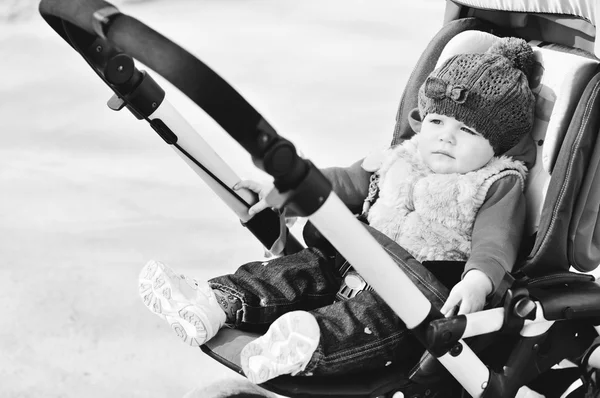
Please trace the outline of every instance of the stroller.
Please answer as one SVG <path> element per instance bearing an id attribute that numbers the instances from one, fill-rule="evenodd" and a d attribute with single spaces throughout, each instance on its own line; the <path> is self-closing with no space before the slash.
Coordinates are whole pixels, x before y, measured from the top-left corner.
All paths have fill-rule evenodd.
<path id="1" fill-rule="evenodd" d="M 600 142 L 595 141 L 600 128 L 600 63 L 595 38 L 596 3 L 591 0 L 563 1 L 447 1 L 444 26 L 425 49 L 408 82 L 398 110 L 392 145 L 396 145 L 414 134 L 408 123 L 408 113 L 416 106 L 417 90 L 437 63 L 456 53 L 485 51 L 499 36 L 518 36 L 530 41 L 537 58 L 537 78 L 530 83 L 536 95 L 536 121 L 532 137 L 536 144 L 537 161 L 530 171 L 526 191 L 528 206 L 528 232 L 520 262 L 516 264 L 503 300 L 478 313 L 445 318 L 427 300 L 364 229 L 333 191 L 329 183 L 311 162 L 298 156 L 293 145 L 282 137 L 241 96 L 206 65 L 158 33 L 103 0 L 41 0 L 40 11 L 46 22 L 84 58 L 115 93 L 108 104 L 113 110 L 129 109 L 139 120 L 144 120 L 207 182 L 265 247 L 276 253 L 292 253 L 303 247 L 287 230 L 278 214 L 269 208 L 250 219 L 246 211 L 257 199 L 251 192 L 235 192 L 231 187 L 240 180 L 165 100 L 165 93 L 149 74 L 136 68 L 134 58 L 158 72 L 197 104 L 252 155 L 255 164 L 273 177 L 276 190 L 267 198 L 270 206 L 291 209 L 304 216 L 340 251 L 400 317 L 427 350 L 410 372 L 391 366 L 382 371 L 335 377 L 278 377 L 260 386 L 288 397 L 398 397 L 452 397 L 469 395 L 476 397 L 512 397 L 524 385 L 548 397 L 597 396 L 595 372 L 600 367 L 598 329 L 600 322 L 600 287 L 589 274 L 600 262 L 600 246 L 596 232 L 600 194 L 596 187 L 600 162 Z M 239 351 L 258 335 L 225 328 L 202 348 L 204 352 L 240 374 Z M 377 273 L 368 265 L 376 263 Z"/>

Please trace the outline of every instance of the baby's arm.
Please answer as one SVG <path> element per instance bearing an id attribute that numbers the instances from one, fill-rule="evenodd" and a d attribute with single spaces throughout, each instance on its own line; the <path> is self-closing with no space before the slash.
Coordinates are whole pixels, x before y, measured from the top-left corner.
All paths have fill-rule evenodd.
<path id="1" fill-rule="evenodd" d="M 371 173 L 364 170 L 361 165 L 363 161 L 362 159 L 347 167 L 333 167 L 321 169 L 322 172 L 332 184 L 333 191 L 337 194 L 346 206 L 355 213 L 361 212 L 363 204 L 368 192 Z"/>
<path id="2" fill-rule="evenodd" d="M 261 182 L 256 181 L 252 180 L 243 180 L 234 185 L 233 187 L 236 191 L 243 188 L 248 189 L 258 195 L 258 201 L 253 206 L 248 209 L 248 213 L 251 217 L 269 207 L 265 199 L 267 195 L 273 188 L 273 183 L 265 181 Z"/>
<path id="3" fill-rule="evenodd" d="M 493 286 L 489 277 L 483 272 L 477 269 L 474 269 L 464 275 L 463 279 L 453 287 L 447 300 L 441 310 L 442 313 L 448 316 L 466 314 L 479 311 L 485 306 L 486 298 L 492 291 Z M 458 306 L 458 310 L 455 314 L 455 312 Z"/>
<path id="4" fill-rule="evenodd" d="M 361 167 L 362 159 L 348 167 L 333 167 L 321 169 L 321 171 L 324 175 L 332 184 L 333 191 L 339 196 L 343 203 L 354 212 L 359 212 L 362 207 L 363 202 L 368 193 L 370 174 Z M 259 197 L 259 201 L 250 208 L 248 212 L 251 216 L 268 207 L 265 198 L 273 187 L 272 182 L 259 182 L 251 180 L 243 180 L 232 187 L 236 190 L 245 188 L 257 193 Z M 294 217 L 297 215 L 287 212 L 286 217 Z"/>
<path id="5" fill-rule="evenodd" d="M 525 219 L 525 199 L 517 176 L 507 176 L 495 182 L 489 190 L 485 201 L 478 213 L 474 226 L 472 237 L 472 253 L 465 266 L 462 280 L 452 290 L 448 299 L 442 308 L 442 312 L 446 313 L 457 305 L 460 305 L 459 314 L 468 313 L 481 310 L 490 294 L 503 295 L 512 280 L 508 274 L 514 266 L 523 235 Z"/>

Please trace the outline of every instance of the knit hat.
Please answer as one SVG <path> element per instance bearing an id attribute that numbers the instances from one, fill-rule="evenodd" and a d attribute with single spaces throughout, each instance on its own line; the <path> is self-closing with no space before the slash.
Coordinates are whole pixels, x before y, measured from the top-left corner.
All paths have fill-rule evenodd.
<path id="1" fill-rule="evenodd" d="M 460 54 L 450 58 L 430 74 L 419 90 L 418 99 L 419 112 L 422 119 L 430 112 L 453 117 L 474 129 L 488 139 L 496 155 L 501 155 L 519 142 L 524 135 L 530 133 L 533 125 L 535 99 L 528 82 L 534 61 L 533 49 L 524 40 L 512 37 L 499 39 L 485 54 Z"/>

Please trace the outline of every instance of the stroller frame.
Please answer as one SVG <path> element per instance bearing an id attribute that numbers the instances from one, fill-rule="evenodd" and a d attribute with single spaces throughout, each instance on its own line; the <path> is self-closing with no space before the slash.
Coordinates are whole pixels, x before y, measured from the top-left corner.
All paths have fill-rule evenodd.
<path id="1" fill-rule="evenodd" d="M 280 219 L 275 212 L 268 210 L 251 219 L 246 211 L 257 199 L 250 191 L 235 193 L 231 187 L 240 180 L 234 173 L 193 130 L 165 98 L 165 93 L 148 74 L 136 68 L 133 60 L 137 59 L 167 79 L 203 109 L 249 152 L 257 166 L 273 177 L 276 190 L 268 197 L 269 205 L 279 208 L 291 208 L 299 215 L 307 217 L 317 228 L 348 260 L 399 316 L 424 346 L 450 373 L 471 397 L 495 397 L 514 396 L 519 388 L 563 358 L 581 356 L 596 335 L 587 331 L 588 319 L 600 317 L 600 308 L 583 309 L 583 302 L 600 301 L 600 288 L 590 276 L 571 273 L 556 274 L 551 295 L 555 306 L 532 299 L 528 290 L 549 286 L 547 279 L 530 279 L 508 291 L 503 307 L 472 314 L 445 318 L 425 297 L 356 219 L 332 190 L 331 184 L 311 162 L 298 156 L 293 144 L 279 135 L 235 90 L 195 57 L 134 18 L 120 13 L 116 7 L 102 0 L 67 1 L 41 0 L 40 12 L 48 24 L 78 52 L 115 93 L 109 102 L 111 108 L 117 110 L 127 107 L 138 119 L 145 120 L 217 193 L 265 247 L 271 248 L 280 243 Z M 522 337 L 508 360 L 508 371 L 489 369 L 464 339 L 494 332 L 520 333 Z M 264 385 L 274 391 L 295 396 L 314 396 L 300 387 L 289 387 L 289 377 L 282 384 L 274 380 Z M 532 356 L 548 338 L 569 341 L 563 348 L 540 356 Z M 138 37 L 150 38 L 154 45 L 153 49 L 140 48 Z M 285 251 L 294 252 L 299 246 L 285 230 L 288 241 Z M 184 69 L 191 65 L 196 72 L 191 83 Z M 154 54 L 176 61 L 164 66 Z M 467 23 L 469 29 L 479 29 L 479 20 Z M 431 377 L 416 371 L 412 379 Z M 587 321 L 557 322 L 569 318 L 579 318 Z M 227 120 L 231 112 L 239 116 L 235 121 Z M 569 316 L 565 308 L 576 311 L 578 316 Z M 364 393 L 379 394 L 379 386 Z M 198 92 L 203 83 L 210 89 Z M 221 360 L 236 371 L 236 365 Z M 368 265 L 378 263 L 376 271 Z M 333 392 L 327 396 L 346 396 Z M 411 307 L 402 304 L 411 301 Z M 557 303 L 570 303 L 568 307 Z"/>

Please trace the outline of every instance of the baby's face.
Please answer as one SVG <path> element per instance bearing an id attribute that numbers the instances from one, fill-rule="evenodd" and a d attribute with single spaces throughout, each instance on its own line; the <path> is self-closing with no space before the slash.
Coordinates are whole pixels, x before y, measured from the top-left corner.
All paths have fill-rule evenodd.
<path id="1" fill-rule="evenodd" d="M 489 141 L 473 129 L 452 117 L 436 114 L 428 114 L 423 121 L 419 137 L 418 145 L 419 151 L 424 161 L 433 172 L 443 174 L 458 173 L 462 174 L 479 169 L 490 161 L 494 155 L 494 151 Z"/>

